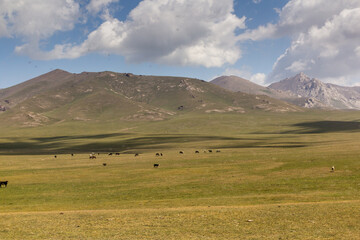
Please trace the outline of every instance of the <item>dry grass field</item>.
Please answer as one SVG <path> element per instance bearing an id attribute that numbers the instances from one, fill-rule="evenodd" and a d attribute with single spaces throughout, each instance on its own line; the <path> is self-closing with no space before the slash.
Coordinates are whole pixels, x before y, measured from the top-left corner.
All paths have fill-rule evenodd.
<path id="1" fill-rule="evenodd" d="M 360 181 L 360 133 L 356 113 L 344 113 L 289 115 L 264 114 L 258 116 L 216 115 L 210 120 L 204 121 L 205 116 L 193 116 L 188 119 L 175 119 L 168 122 L 134 123 L 119 126 L 111 133 L 114 123 L 86 131 L 86 127 L 80 125 L 70 132 L 70 125 L 43 128 L 9 129 L 4 132 L 0 140 L 0 181 L 9 181 L 8 186 L 0 189 L 0 239 L 191 239 L 360 239 Z M 88 159 L 91 152 L 95 153 L 96 159 Z M 155 156 L 158 151 L 164 156 Z M 159 164 L 158 168 L 152 167 L 155 163 Z M 133 153 L 140 153 L 136 158 Z M 335 172 L 330 170 L 335 165 Z"/>

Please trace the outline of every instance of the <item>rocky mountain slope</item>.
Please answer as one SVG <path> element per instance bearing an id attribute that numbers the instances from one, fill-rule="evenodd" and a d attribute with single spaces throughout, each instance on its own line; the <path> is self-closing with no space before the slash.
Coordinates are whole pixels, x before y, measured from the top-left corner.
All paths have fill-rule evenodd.
<path id="1" fill-rule="evenodd" d="M 0 122 L 4 125 L 18 124 L 24 126 L 35 126 L 67 121 L 153 121 L 162 120 L 183 114 L 192 113 L 202 113 L 207 114 L 232 112 L 243 113 L 254 110 L 280 112 L 289 111 L 301 111 L 301 109 L 293 105 L 264 96 L 257 96 L 244 93 L 234 93 L 202 80 L 179 77 L 164 77 L 135 75 L 127 73 L 104 72 L 94 73 L 86 72 L 75 74 L 60 70 L 56 70 L 9 88 L 0 90 L 0 104 L 4 110 L 0 112 Z"/>
<path id="2" fill-rule="evenodd" d="M 320 108 L 343 109 L 355 109 L 360 110 L 360 87 L 345 87 L 332 84 L 328 83 L 324 83 L 317 79 L 308 77 L 303 72 L 293 77 L 285 79 L 279 82 L 274 83 L 269 86 L 270 89 L 279 90 L 291 94 L 298 96 L 299 99 L 305 98 L 304 107 L 313 108 Z"/>

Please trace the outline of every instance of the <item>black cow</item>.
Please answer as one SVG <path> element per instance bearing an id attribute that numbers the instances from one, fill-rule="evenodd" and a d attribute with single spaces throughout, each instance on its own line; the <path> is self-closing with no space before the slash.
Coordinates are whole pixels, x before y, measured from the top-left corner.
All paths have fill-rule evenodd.
<path id="1" fill-rule="evenodd" d="M 154 168 L 158 168 L 159 166 L 159 164 L 154 164 Z"/>
<path id="2" fill-rule="evenodd" d="M 179 151 L 179 154 L 183 154 L 184 152 L 183 151 Z"/>
<path id="3" fill-rule="evenodd" d="M 7 188 L 8 181 L 0 181 L 0 186 L 1 188 L 3 184 L 5 188 L 6 186 Z"/>
<path id="4" fill-rule="evenodd" d="M 116 155 L 120 155 L 120 153 L 116 153 Z"/>
<path id="5" fill-rule="evenodd" d="M 107 154 L 110 156 L 114 154 L 112 153 Z"/>
<path id="6" fill-rule="evenodd" d="M 196 151 L 194 152 L 198 154 L 199 152 L 200 151 Z"/>
<path id="7" fill-rule="evenodd" d="M 156 156 L 160 156 L 160 153 L 156 153 Z"/>
<path id="8" fill-rule="evenodd" d="M 212 150 L 208 150 L 209 153 L 212 153 Z"/>
<path id="9" fill-rule="evenodd" d="M 216 150 L 217 153 L 222 152 L 220 150 Z"/>
<path id="10" fill-rule="evenodd" d="M 107 166 L 107 163 L 103 163 L 103 166 Z"/>
<path id="11" fill-rule="evenodd" d="M 136 157 L 139 156 L 138 152 L 137 154 L 136 152 L 134 156 Z"/>

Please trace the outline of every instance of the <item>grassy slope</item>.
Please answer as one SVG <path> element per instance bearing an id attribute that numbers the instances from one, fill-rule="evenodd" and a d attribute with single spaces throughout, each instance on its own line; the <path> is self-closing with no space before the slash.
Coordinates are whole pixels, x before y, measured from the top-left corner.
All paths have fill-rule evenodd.
<path id="1" fill-rule="evenodd" d="M 0 239 L 42 239 L 46 238 L 63 239 L 176 239 L 356 239 L 360 237 L 360 228 L 356 221 L 359 215 L 360 195 L 358 184 L 360 164 L 358 160 L 360 135 L 357 112 L 313 112 L 280 114 L 255 112 L 251 114 L 184 114 L 179 117 L 157 122 L 124 122 L 117 121 L 87 125 L 82 122 L 66 122 L 46 127 L 4 130 L 1 139 L 0 180 L 9 180 L 9 187 L 0 189 L 0 214 L 4 222 L 0 228 Z M 118 151 L 123 153 L 119 156 L 99 155 L 95 161 L 87 158 L 91 151 Z M 202 153 L 209 148 L 222 149 L 220 153 Z M 163 158 L 155 157 L 155 152 L 163 152 Z M 157 170 L 151 166 L 155 163 L 161 164 Z M 331 165 L 336 166 L 336 172 L 330 172 Z M 134 157 L 133 152 L 141 153 L 139 157 Z M 70 156 L 70 152 L 76 152 L 75 156 Z M 196 155 L 194 150 L 202 150 Z M 101 166 L 106 161 L 107 167 Z"/>

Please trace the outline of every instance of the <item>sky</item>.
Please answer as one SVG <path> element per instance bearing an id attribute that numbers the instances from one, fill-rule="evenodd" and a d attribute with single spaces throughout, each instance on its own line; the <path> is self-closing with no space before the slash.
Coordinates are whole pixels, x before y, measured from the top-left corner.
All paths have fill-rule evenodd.
<path id="1" fill-rule="evenodd" d="M 108 71 L 146 75 L 179 76 L 196 78 L 208 81 L 223 75 L 235 75 L 265 86 L 269 84 L 297 74 L 301 72 L 324 81 L 347 86 L 360 86 L 360 0 L 354 0 L 173 0 L 0 0 L 0 88 L 7 88 L 58 68 L 74 73 Z"/>

